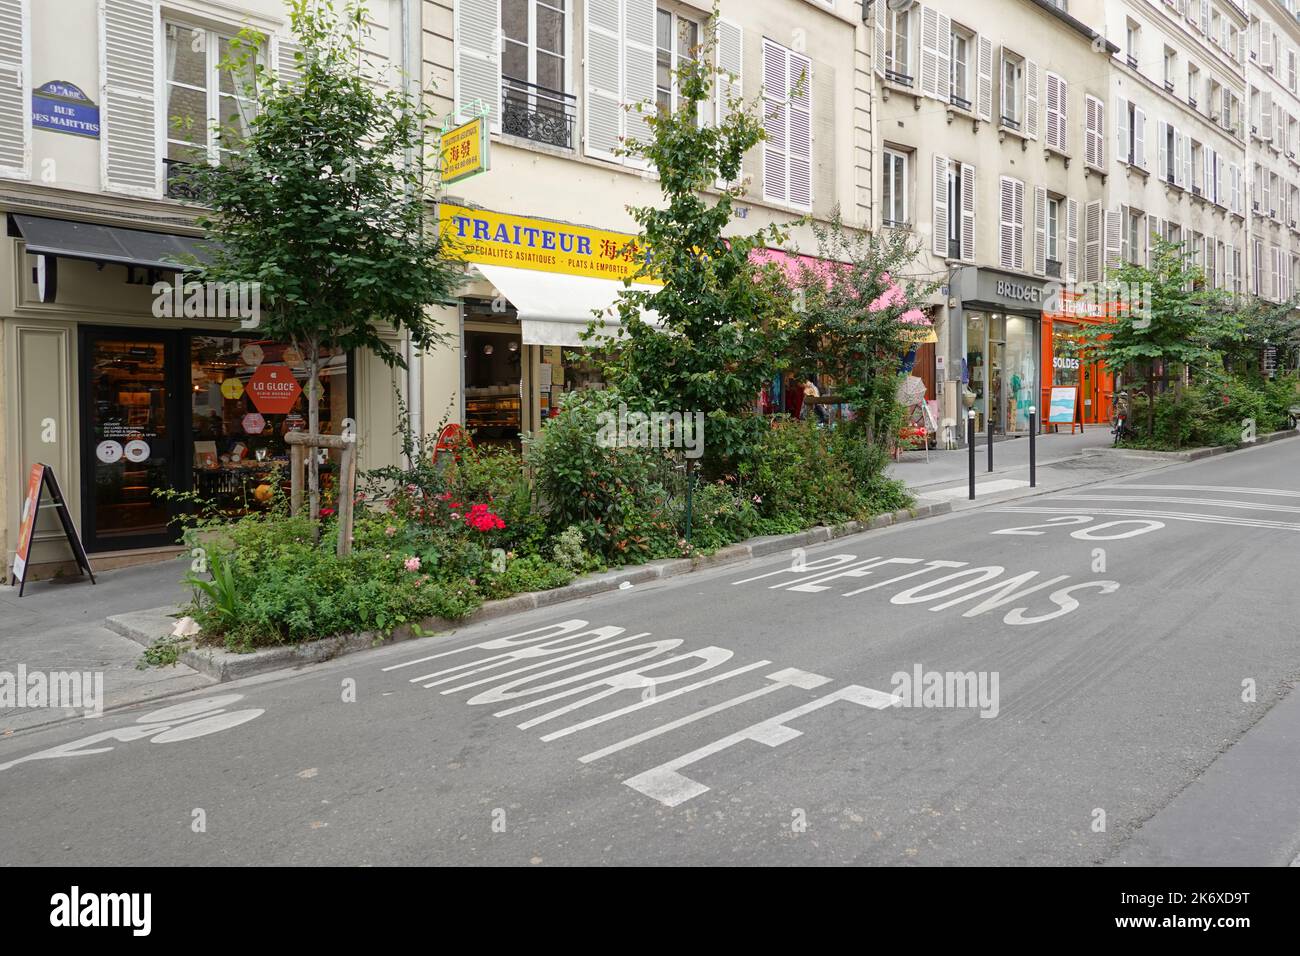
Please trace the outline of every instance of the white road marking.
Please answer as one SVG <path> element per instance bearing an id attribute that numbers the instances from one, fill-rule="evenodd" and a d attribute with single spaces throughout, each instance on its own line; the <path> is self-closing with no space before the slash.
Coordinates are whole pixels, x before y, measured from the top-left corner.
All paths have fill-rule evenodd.
<path id="1" fill-rule="evenodd" d="M 995 493 L 1028 487 L 1029 481 L 1020 479 L 995 479 L 976 483 L 977 499 L 980 494 Z M 959 487 L 931 491 L 923 488 L 919 494 L 926 499 L 938 499 L 943 500 L 960 498 L 968 495 L 969 491 L 968 485 L 963 485 Z"/>
<path id="2" fill-rule="evenodd" d="M 1283 513 L 1300 513 L 1300 506 L 1276 504 L 1253 501 L 1242 501 L 1231 499 L 1215 499 L 1132 495 L 1051 495 L 1051 500 L 1131 502 L 1151 502 L 1169 504 L 1197 505 L 1242 510 L 1268 511 Z"/>
<path id="3" fill-rule="evenodd" d="M 828 683 L 831 679 L 794 668 L 787 668 L 765 676 L 774 683 L 696 712 L 580 757 L 580 762 L 589 763 L 604 757 L 730 708 L 792 685 L 802 689 L 813 689 Z"/>
<path id="4" fill-rule="evenodd" d="M 1300 498 L 1300 491 L 1250 487 L 1230 486 L 1192 485 L 1134 484 L 1105 484 L 1095 486 L 1103 490 L 1149 490 L 1172 491 L 1204 491 L 1243 494 L 1253 494 Z"/>
<path id="5" fill-rule="evenodd" d="M 803 735 L 801 731 L 785 724 L 789 721 L 843 699 L 873 709 L 884 709 L 893 705 L 896 699 L 894 695 L 856 685 L 849 685 L 827 695 L 750 726 L 682 756 L 625 780 L 625 785 L 657 800 L 668 807 L 674 807 L 711 789 L 681 774 L 680 770 L 743 741 L 751 741 L 774 747 Z"/>
<path id="6" fill-rule="evenodd" d="M 1158 511 L 1149 509 L 1109 509 L 1086 506 L 1076 506 L 1071 508 L 1003 507 L 990 510 L 997 513 L 1034 514 L 1073 514 L 1083 511 L 1096 515 L 1106 515 L 1164 520 L 1175 520 L 1253 528 L 1300 531 L 1300 524 L 1260 519 L 1239 518 L 1194 513 Z"/>

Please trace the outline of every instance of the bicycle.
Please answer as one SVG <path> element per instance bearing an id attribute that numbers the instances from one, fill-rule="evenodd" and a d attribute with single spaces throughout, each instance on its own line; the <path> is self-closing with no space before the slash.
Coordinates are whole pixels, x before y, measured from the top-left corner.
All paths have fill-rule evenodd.
<path id="1" fill-rule="evenodd" d="M 1112 406 L 1110 422 L 1113 436 L 1113 447 L 1118 447 L 1121 441 L 1131 436 L 1132 430 L 1128 424 L 1130 412 L 1130 400 L 1128 390 L 1123 390 L 1116 393 L 1114 402 Z"/>

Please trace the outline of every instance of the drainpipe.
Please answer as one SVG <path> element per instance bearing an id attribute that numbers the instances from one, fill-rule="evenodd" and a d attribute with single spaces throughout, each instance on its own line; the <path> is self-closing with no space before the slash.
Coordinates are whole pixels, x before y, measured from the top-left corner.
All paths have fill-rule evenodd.
<path id="1" fill-rule="evenodd" d="M 423 407 L 422 354 L 407 335 L 404 356 L 407 366 L 405 388 L 411 442 L 418 456 L 423 435 Z M 421 24 L 414 10 L 415 0 L 401 0 L 402 47 L 401 60 L 403 92 L 413 98 L 421 95 L 420 66 L 416 32 Z M 413 150 L 408 149 L 403 160 L 409 170 L 417 160 Z M 406 464 L 409 469 L 417 463 L 408 458 Z M 408 199 L 411 198 L 408 185 Z"/>

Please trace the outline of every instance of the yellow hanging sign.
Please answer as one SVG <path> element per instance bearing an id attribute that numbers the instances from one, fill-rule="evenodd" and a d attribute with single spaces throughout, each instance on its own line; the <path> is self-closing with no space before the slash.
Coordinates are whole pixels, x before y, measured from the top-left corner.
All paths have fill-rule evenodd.
<path id="1" fill-rule="evenodd" d="M 441 183 L 446 185 L 490 169 L 490 150 L 487 124 L 485 118 L 478 118 L 441 134 Z"/>

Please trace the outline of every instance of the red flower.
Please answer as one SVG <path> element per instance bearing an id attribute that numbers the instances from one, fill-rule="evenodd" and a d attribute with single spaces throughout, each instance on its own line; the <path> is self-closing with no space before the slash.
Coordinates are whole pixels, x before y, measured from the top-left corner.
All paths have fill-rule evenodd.
<path id="1" fill-rule="evenodd" d="M 327 507 L 322 507 L 319 512 L 319 517 L 326 517 L 331 516 L 335 514 L 335 509 Z"/>
<path id="2" fill-rule="evenodd" d="M 504 521 L 496 514 L 492 512 L 486 504 L 474 504 L 463 520 L 471 527 L 481 532 L 504 529 L 506 526 Z"/>

